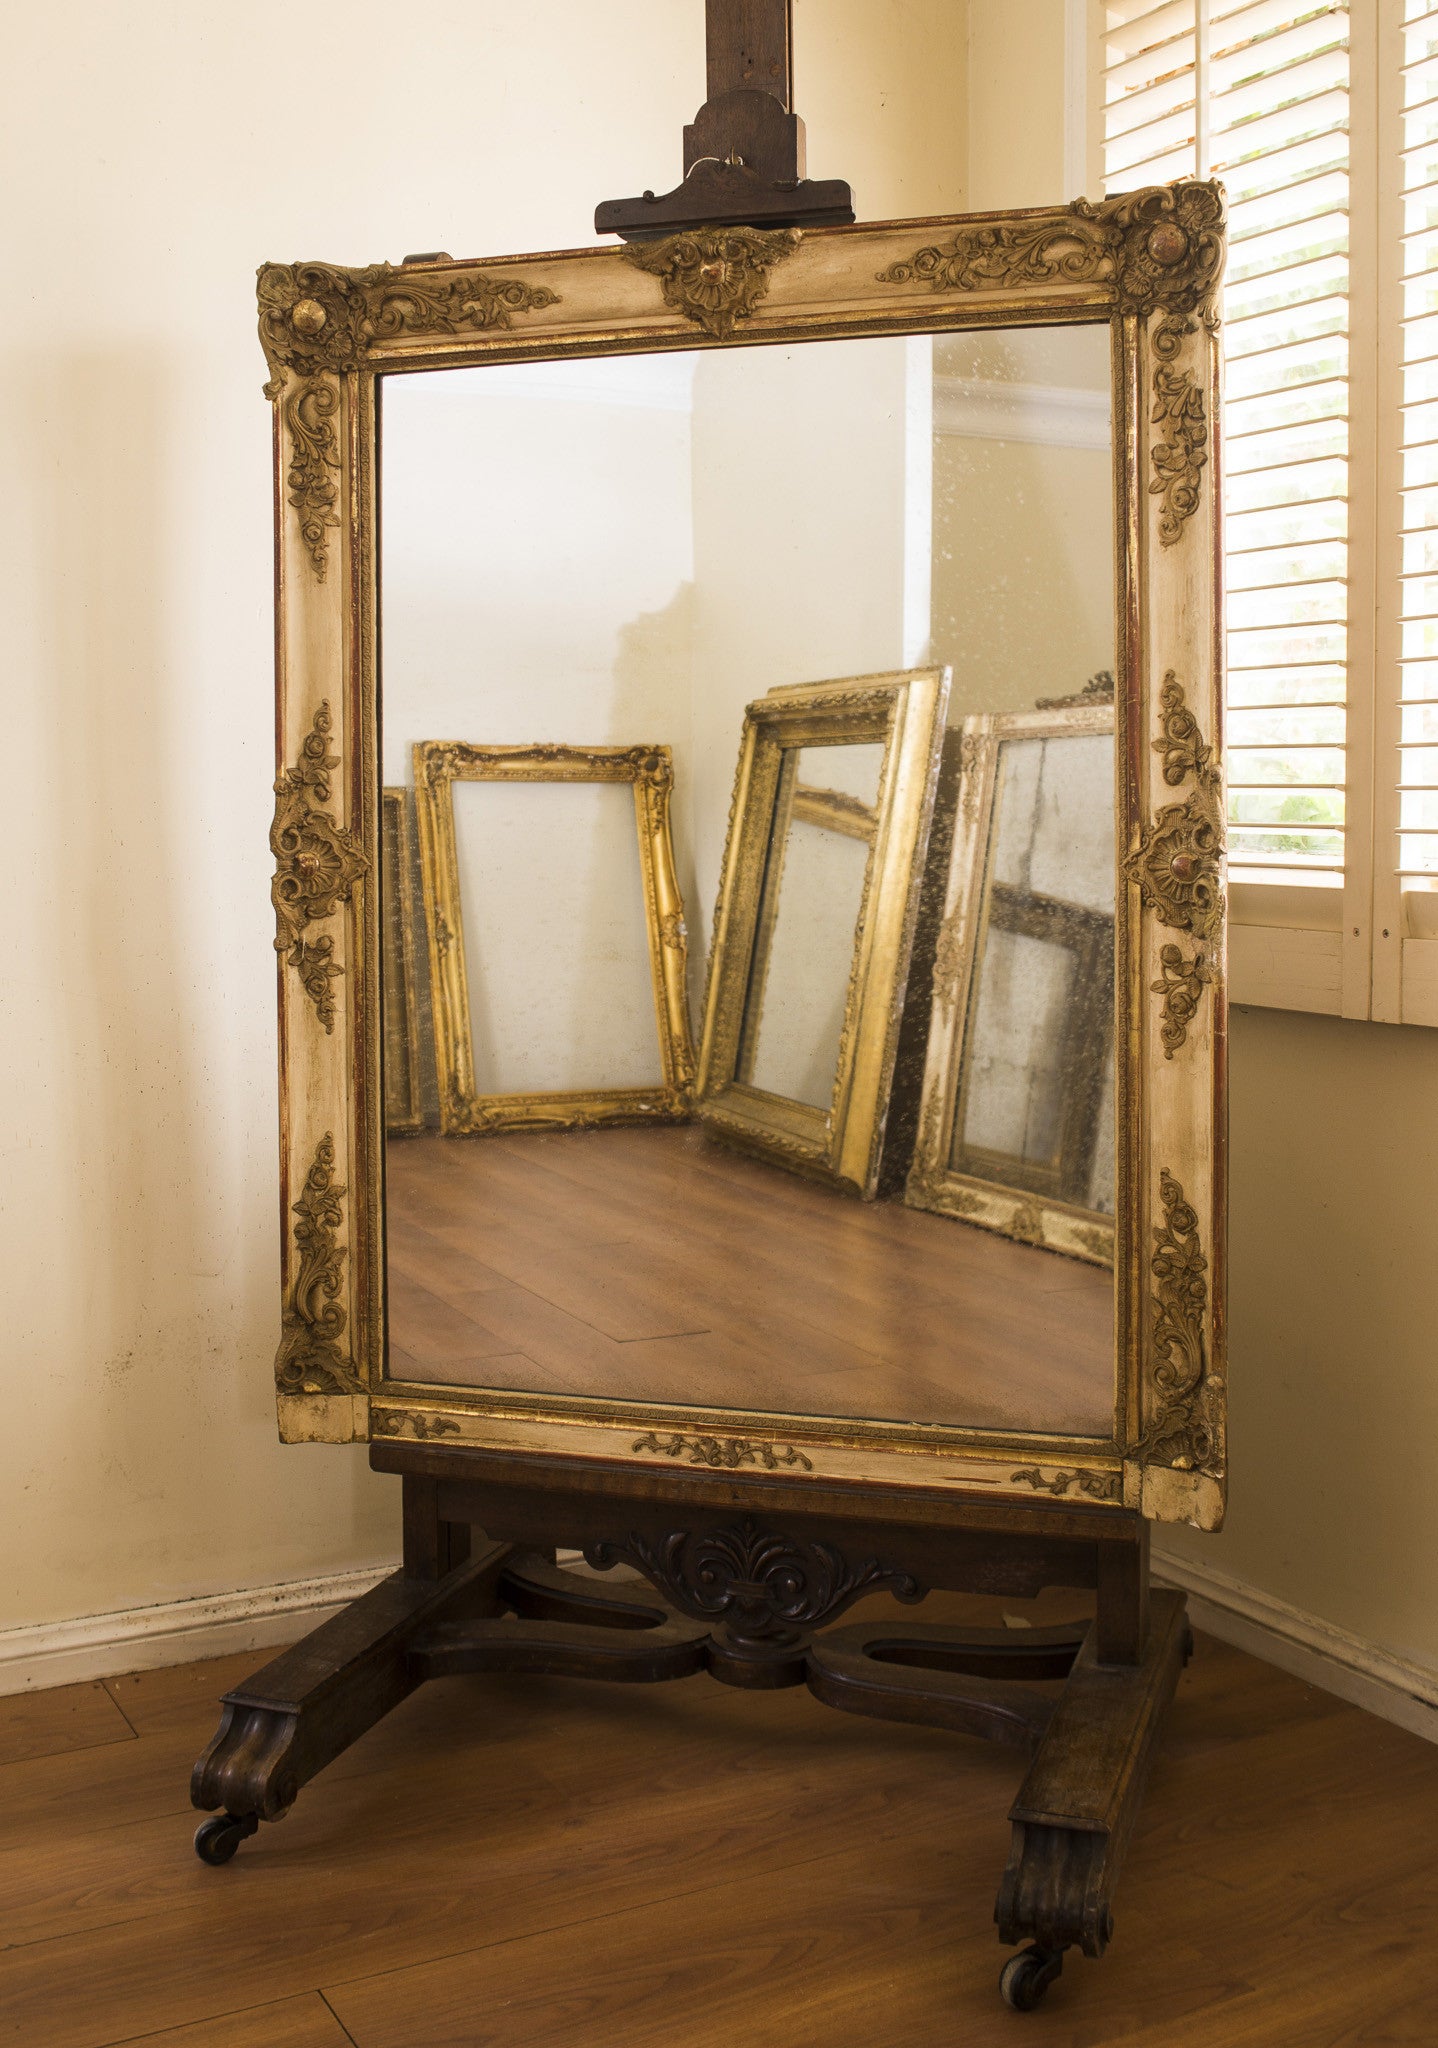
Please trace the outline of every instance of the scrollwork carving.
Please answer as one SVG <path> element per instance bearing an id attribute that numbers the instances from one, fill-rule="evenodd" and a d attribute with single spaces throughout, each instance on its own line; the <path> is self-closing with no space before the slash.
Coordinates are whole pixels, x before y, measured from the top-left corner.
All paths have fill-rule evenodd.
<path id="1" fill-rule="evenodd" d="M 1204 394 L 1188 367 L 1173 367 L 1186 335 L 1194 331 L 1194 321 L 1173 319 L 1164 321 L 1155 331 L 1151 342 L 1157 361 L 1153 372 L 1151 424 L 1158 430 L 1151 440 L 1150 457 L 1155 474 L 1149 485 L 1150 495 L 1160 495 L 1159 535 L 1162 547 L 1173 546 L 1181 536 L 1185 521 L 1195 513 L 1201 501 L 1202 473 L 1208 459 L 1208 428 Z"/>
<path id="2" fill-rule="evenodd" d="M 634 1454 L 649 1453 L 674 1458 L 685 1458 L 692 1464 L 731 1470 L 748 1465 L 774 1470 L 784 1467 L 813 1471 L 812 1461 L 794 1446 L 741 1438 L 723 1438 L 706 1435 L 669 1434 L 662 1437 L 649 1431 L 631 1445 Z"/>
<path id="3" fill-rule="evenodd" d="M 960 227 L 951 243 L 930 245 L 877 274 L 881 283 L 927 283 L 939 291 L 967 291 L 1033 285 L 1112 282 L 1121 311 L 1144 315 L 1159 309 L 1171 315 L 1201 311 L 1206 324 L 1214 323 L 1212 300 L 1223 252 L 1224 214 L 1220 189 L 1211 182 L 1185 180 L 1093 204 L 1083 199 L 1041 220 Z"/>
<path id="4" fill-rule="evenodd" d="M 699 228 L 658 241 L 626 244 L 622 252 L 626 260 L 660 280 L 665 303 L 699 326 L 711 338 L 722 341 L 732 337 L 737 322 L 750 318 L 769 290 L 771 269 L 792 254 L 802 239 L 799 229 L 767 231 L 744 227 Z"/>
<path id="5" fill-rule="evenodd" d="M 332 1033 L 336 1015 L 332 983 L 344 970 L 333 960 L 333 938 L 311 939 L 307 936 L 309 925 L 332 916 L 342 903 L 349 901 L 355 881 L 367 871 L 368 862 L 355 837 L 317 806 L 330 800 L 332 772 L 342 764 L 327 752 L 333 722 L 327 700 L 320 705 L 296 766 L 281 773 L 275 784 L 276 806 L 269 842 L 277 864 L 271 890 L 276 919 L 275 948 L 297 972 L 327 1033 Z"/>
<path id="6" fill-rule="evenodd" d="M 358 369 L 371 343 L 407 334 L 475 332 L 510 328 L 514 314 L 547 308 L 559 302 L 559 295 L 546 287 L 534 287 L 517 278 L 472 272 L 444 278 L 382 264 L 356 270 L 314 262 L 263 265 L 258 274 L 259 332 L 272 377 L 265 395 L 277 397 L 289 370 L 304 378 Z"/>
<path id="7" fill-rule="evenodd" d="M 1205 940 L 1217 937 L 1225 913 L 1222 880 L 1224 833 L 1218 773 L 1210 747 L 1203 742 L 1174 672 L 1168 671 L 1160 695 L 1162 734 L 1152 744 L 1163 756 L 1163 780 L 1174 787 L 1190 774 L 1198 785 L 1182 804 L 1166 805 L 1157 812 L 1127 862 L 1127 872 L 1138 885 L 1144 902 L 1165 925 Z"/>
<path id="8" fill-rule="evenodd" d="M 334 1182 L 335 1148 L 332 1133 L 326 1133 L 320 1142 L 300 1196 L 293 1207 L 297 1261 L 283 1313 L 282 1338 L 274 1370 L 279 1391 L 292 1395 L 350 1394 L 359 1390 L 354 1371 L 340 1344 L 349 1319 L 338 1298 L 342 1290 L 345 1249 L 339 1240 L 346 1188 Z"/>
<path id="9" fill-rule="evenodd" d="M 1202 1249 L 1198 1216 L 1176 1178 L 1165 1169 L 1160 1173 L 1160 1199 L 1164 1219 L 1156 1226 L 1151 1260 L 1153 1357 L 1148 1388 L 1149 1415 L 1135 1450 L 1136 1456 L 1180 1469 L 1217 1475 L 1222 1470 L 1222 1448 L 1215 1401 L 1217 1390 L 1209 1376 L 1204 1327 L 1208 1304 L 1208 1263 Z"/>
<path id="10" fill-rule="evenodd" d="M 373 1429 L 376 1434 L 397 1437 L 409 1434 L 422 1441 L 460 1434 L 460 1425 L 449 1417 L 429 1414 L 421 1411 L 384 1410 L 373 1415 Z"/>
<path id="11" fill-rule="evenodd" d="M 1190 959 L 1177 944 L 1168 943 L 1161 948 L 1159 957 L 1161 978 L 1150 984 L 1150 992 L 1161 996 L 1162 1023 L 1160 1035 L 1167 1061 L 1185 1043 L 1188 1029 L 1200 1006 L 1203 989 L 1213 980 L 1213 969 L 1205 953 L 1201 949 Z"/>
<path id="12" fill-rule="evenodd" d="M 851 1564 L 835 1546 L 763 1531 L 748 1517 L 741 1524 L 700 1532 L 681 1530 L 655 1540 L 633 1532 L 622 1541 L 587 1546 L 584 1557 L 598 1570 L 623 1561 L 637 1565 L 674 1606 L 693 1618 L 720 1623 L 734 1641 L 758 1645 L 791 1643 L 832 1618 L 864 1593 L 887 1587 L 905 1601 L 923 1597 L 913 1576 L 870 1558 Z"/>
<path id="13" fill-rule="evenodd" d="M 1056 1497 L 1065 1496 L 1076 1487 L 1079 1493 L 1089 1498 L 1110 1503 L 1122 1502 L 1122 1479 L 1120 1473 L 1058 1468 L 1046 1474 L 1039 1466 L 1018 1469 L 1011 1474 L 1011 1483 L 1028 1485 L 1035 1490 L 1047 1492 Z"/>
<path id="14" fill-rule="evenodd" d="M 328 534 L 340 524 L 335 512 L 339 489 L 340 451 L 333 421 L 339 409 L 338 393 L 332 384 L 319 377 L 303 382 L 284 399 L 283 411 L 290 438 L 290 455 L 287 471 L 288 501 L 299 515 L 301 538 L 318 581 L 325 581 L 328 564 Z"/>

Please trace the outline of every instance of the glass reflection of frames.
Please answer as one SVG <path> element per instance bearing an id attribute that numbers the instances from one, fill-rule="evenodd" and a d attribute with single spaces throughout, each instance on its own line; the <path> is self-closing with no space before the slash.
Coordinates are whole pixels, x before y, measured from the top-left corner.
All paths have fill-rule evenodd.
<path id="1" fill-rule="evenodd" d="M 382 794 L 381 856 L 383 913 L 381 934 L 384 1025 L 384 1092 L 386 1132 L 392 1135 L 419 1132 L 424 1126 L 413 885 L 415 857 L 409 791 L 402 787 L 385 787 Z"/>
<path id="2" fill-rule="evenodd" d="M 432 990 L 441 1129 L 448 1136 L 473 1136 L 503 1130 L 556 1130 L 686 1118 L 691 1111 L 694 1069 L 688 1010 L 686 924 L 674 864 L 668 809 L 674 773 L 669 747 L 479 746 L 461 741 L 416 742 L 413 753 L 421 871 Z M 484 1093 L 477 1084 L 453 791 L 455 781 L 554 784 L 629 784 L 632 790 L 638 842 L 639 878 L 661 1073 L 645 1085 Z"/>
<path id="3" fill-rule="evenodd" d="M 713 1134 L 869 1197 L 874 1194 L 948 694 L 947 670 L 922 670 L 777 690 L 747 707 L 711 957 L 700 1060 L 698 1113 Z M 795 971 L 819 947 L 826 971 L 818 980 Z"/>
<path id="4" fill-rule="evenodd" d="M 963 727 L 959 815 L 934 976 L 934 996 L 918 1140 L 905 1194 L 908 1202 L 1096 1263 L 1112 1263 L 1114 1146 L 1114 950 L 1113 711 L 1110 703 L 1082 702 L 1036 713 L 971 717 Z"/>

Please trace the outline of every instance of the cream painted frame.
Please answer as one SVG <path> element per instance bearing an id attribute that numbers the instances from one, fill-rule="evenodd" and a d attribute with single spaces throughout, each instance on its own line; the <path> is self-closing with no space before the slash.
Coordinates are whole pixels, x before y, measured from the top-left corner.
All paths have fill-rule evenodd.
<path id="1" fill-rule="evenodd" d="M 258 291 L 274 418 L 279 776 L 272 843 L 281 1005 L 283 1320 L 276 1370 L 281 1436 L 294 1442 L 416 1437 L 659 1467 L 672 1460 L 758 1466 L 781 1455 L 807 1478 L 956 1486 L 992 1503 L 1065 1493 L 1211 1529 L 1221 1522 L 1225 1495 L 1226 1035 L 1215 418 L 1223 205 L 1217 186 L 1190 181 L 1092 204 L 812 230 L 699 232 L 655 244 L 349 270 L 318 263 L 264 266 Z M 1112 336 L 1116 508 L 1117 854 L 1118 1211 L 1115 1422 L 1108 1439 L 1022 1435 L 785 1415 L 577 1402 L 399 1384 L 385 1379 L 376 865 L 379 819 L 376 472 L 381 378 L 482 363 L 1068 322 L 1107 323 Z"/>
<path id="2" fill-rule="evenodd" d="M 696 1096 L 696 1114 L 716 1135 L 869 1198 L 877 1188 L 888 1105 L 942 745 L 950 681 L 948 670 L 930 668 L 777 689 L 746 707 L 709 961 Z M 768 947 L 761 926 L 771 839 L 801 806 L 799 787 L 784 769 L 802 747 L 882 743 L 883 759 L 873 826 L 867 833 L 830 791 L 808 800 L 803 811 L 811 820 L 841 817 L 846 835 L 865 838 L 869 847 L 830 1105 L 827 1110 L 774 1095 L 750 1085 L 739 1073 L 746 1002 L 756 955 Z"/>
<path id="3" fill-rule="evenodd" d="M 605 1124 L 686 1120 L 692 1107 L 694 1067 L 688 1007 L 686 926 L 670 836 L 669 800 L 675 778 L 668 746 L 586 748 L 553 744 L 484 746 L 452 741 L 414 743 L 412 759 L 432 1003 L 441 1128 L 446 1136 L 475 1136 L 498 1131 L 581 1129 Z M 660 1076 L 644 1087 L 483 1095 L 476 1090 L 464 925 L 453 811 L 453 786 L 456 780 L 569 784 L 620 783 L 632 788 Z"/>
<path id="4" fill-rule="evenodd" d="M 960 745 L 959 805 L 934 968 L 929 1031 L 917 1137 L 904 1195 L 908 1203 L 1102 1266 L 1114 1263 L 1114 1223 L 1052 1196 L 1023 1191 L 951 1166 L 954 1123 L 960 1107 L 963 1056 L 987 924 L 986 868 L 995 816 L 1000 748 L 1009 740 L 1114 734 L 1113 704 L 1093 703 L 1022 713 L 978 714 L 965 720 Z"/>

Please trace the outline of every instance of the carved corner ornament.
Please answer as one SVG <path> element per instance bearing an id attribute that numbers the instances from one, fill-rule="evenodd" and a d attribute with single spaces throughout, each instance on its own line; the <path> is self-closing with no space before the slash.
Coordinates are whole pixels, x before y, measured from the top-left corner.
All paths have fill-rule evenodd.
<path id="1" fill-rule="evenodd" d="M 1217 1383 L 1210 1371 L 1203 1329 L 1208 1305 L 1208 1264 L 1202 1249 L 1198 1217 L 1174 1175 L 1163 1169 L 1159 1178 L 1163 1220 L 1156 1226 L 1151 1260 L 1153 1357 L 1148 1384 L 1148 1415 L 1134 1452 L 1139 1458 L 1219 1477 L 1224 1465 Z"/>
<path id="2" fill-rule="evenodd" d="M 706 1435 L 667 1434 L 662 1438 L 654 1432 L 648 1432 L 631 1444 L 633 1454 L 648 1453 L 673 1458 L 685 1458 L 689 1463 L 716 1469 L 734 1470 L 742 1466 L 760 1466 L 771 1471 L 785 1467 L 813 1471 L 812 1461 L 794 1446 L 741 1438 L 724 1438 Z"/>
<path id="3" fill-rule="evenodd" d="M 281 773 L 275 784 L 276 806 L 269 842 L 277 864 L 271 890 L 277 925 L 275 948 L 297 972 L 327 1033 L 333 1033 L 336 1013 L 331 983 L 344 971 L 333 959 L 334 939 L 307 937 L 309 925 L 328 918 L 351 897 L 354 882 L 367 871 L 368 862 L 355 837 L 316 805 L 330 801 L 330 774 L 342 764 L 327 751 L 333 722 L 327 700 L 320 705 L 296 766 Z"/>
<path id="4" fill-rule="evenodd" d="M 349 1320 L 338 1298 L 342 1290 L 345 1247 L 339 1242 L 346 1188 L 334 1182 L 335 1148 L 332 1134 L 326 1133 L 319 1145 L 299 1199 L 293 1206 L 296 1265 L 283 1313 L 281 1342 L 274 1369 L 279 1392 L 291 1395 L 343 1395 L 360 1391 L 352 1365 L 339 1344 Z"/>
<path id="5" fill-rule="evenodd" d="M 879 273 L 879 281 L 903 285 L 926 281 L 937 291 L 966 291 L 1047 284 L 1113 283 L 1120 312 L 1143 317 L 1156 313 L 1164 316 L 1154 331 L 1153 424 L 1151 493 L 1162 496 L 1159 524 L 1161 545 L 1174 545 L 1200 501 L 1208 432 L 1205 396 L 1189 369 L 1174 367 L 1186 336 L 1195 331 L 1195 313 L 1210 333 L 1217 327 L 1216 292 L 1225 246 L 1225 211 L 1221 187 L 1209 181 L 1182 180 L 1170 186 L 1149 188 L 1093 204 L 1085 199 L 1035 221 L 977 225 L 959 229 L 950 243 L 930 245 Z"/>
<path id="6" fill-rule="evenodd" d="M 739 321 L 750 318 L 769 290 L 771 270 L 795 251 L 803 237 L 799 229 L 767 231 L 744 227 L 699 228 L 657 241 L 626 244 L 621 252 L 626 260 L 660 280 L 665 303 L 701 328 L 712 340 L 730 340 Z"/>
<path id="7" fill-rule="evenodd" d="M 290 505 L 299 513 L 301 536 L 318 582 L 327 576 L 329 531 L 340 524 L 334 510 L 339 494 L 340 448 L 334 422 L 341 402 L 334 377 L 359 368 L 371 344 L 406 334 L 452 334 L 510 328 L 514 314 L 542 309 L 558 302 L 557 293 L 516 279 L 469 272 L 455 279 L 412 274 L 385 264 L 354 271 L 321 263 L 265 264 L 258 272 L 259 333 L 270 373 L 264 395 L 280 402 L 291 448 L 286 478 Z"/>
<path id="8" fill-rule="evenodd" d="M 1166 673 L 1160 694 L 1161 732 L 1151 745 L 1163 757 L 1162 778 L 1172 788 L 1191 778 L 1194 786 L 1184 802 L 1160 807 L 1125 864 L 1130 878 L 1138 884 L 1143 902 L 1168 928 L 1187 932 L 1200 942 L 1191 957 L 1175 944 L 1165 944 L 1160 953 L 1161 980 L 1150 984 L 1150 992 L 1161 996 L 1161 1037 L 1168 1059 L 1183 1045 L 1205 988 L 1214 978 L 1211 946 L 1221 935 L 1225 906 L 1222 873 L 1225 839 L 1220 777 L 1211 746 L 1205 742 L 1174 671 Z"/>

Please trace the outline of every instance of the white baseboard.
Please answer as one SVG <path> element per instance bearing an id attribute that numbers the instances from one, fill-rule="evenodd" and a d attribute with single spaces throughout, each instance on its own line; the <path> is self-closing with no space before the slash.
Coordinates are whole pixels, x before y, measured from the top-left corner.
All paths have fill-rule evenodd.
<path id="1" fill-rule="evenodd" d="M 0 1631 L 0 1696 L 97 1679 L 292 1642 L 360 1596 L 396 1567 L 397 1560 L 360 1569 L 85 1617 Z"/>
<path id="2" fill-rule="evenodd" d="M 1215 1569 L 1155 1551 L 1153 1577 L 1190 1595 L 1189 1611 L 1196 1626 L 1382 1718 L 1438 1743 L 1438 1671 L 1404 1660 Z"/>

